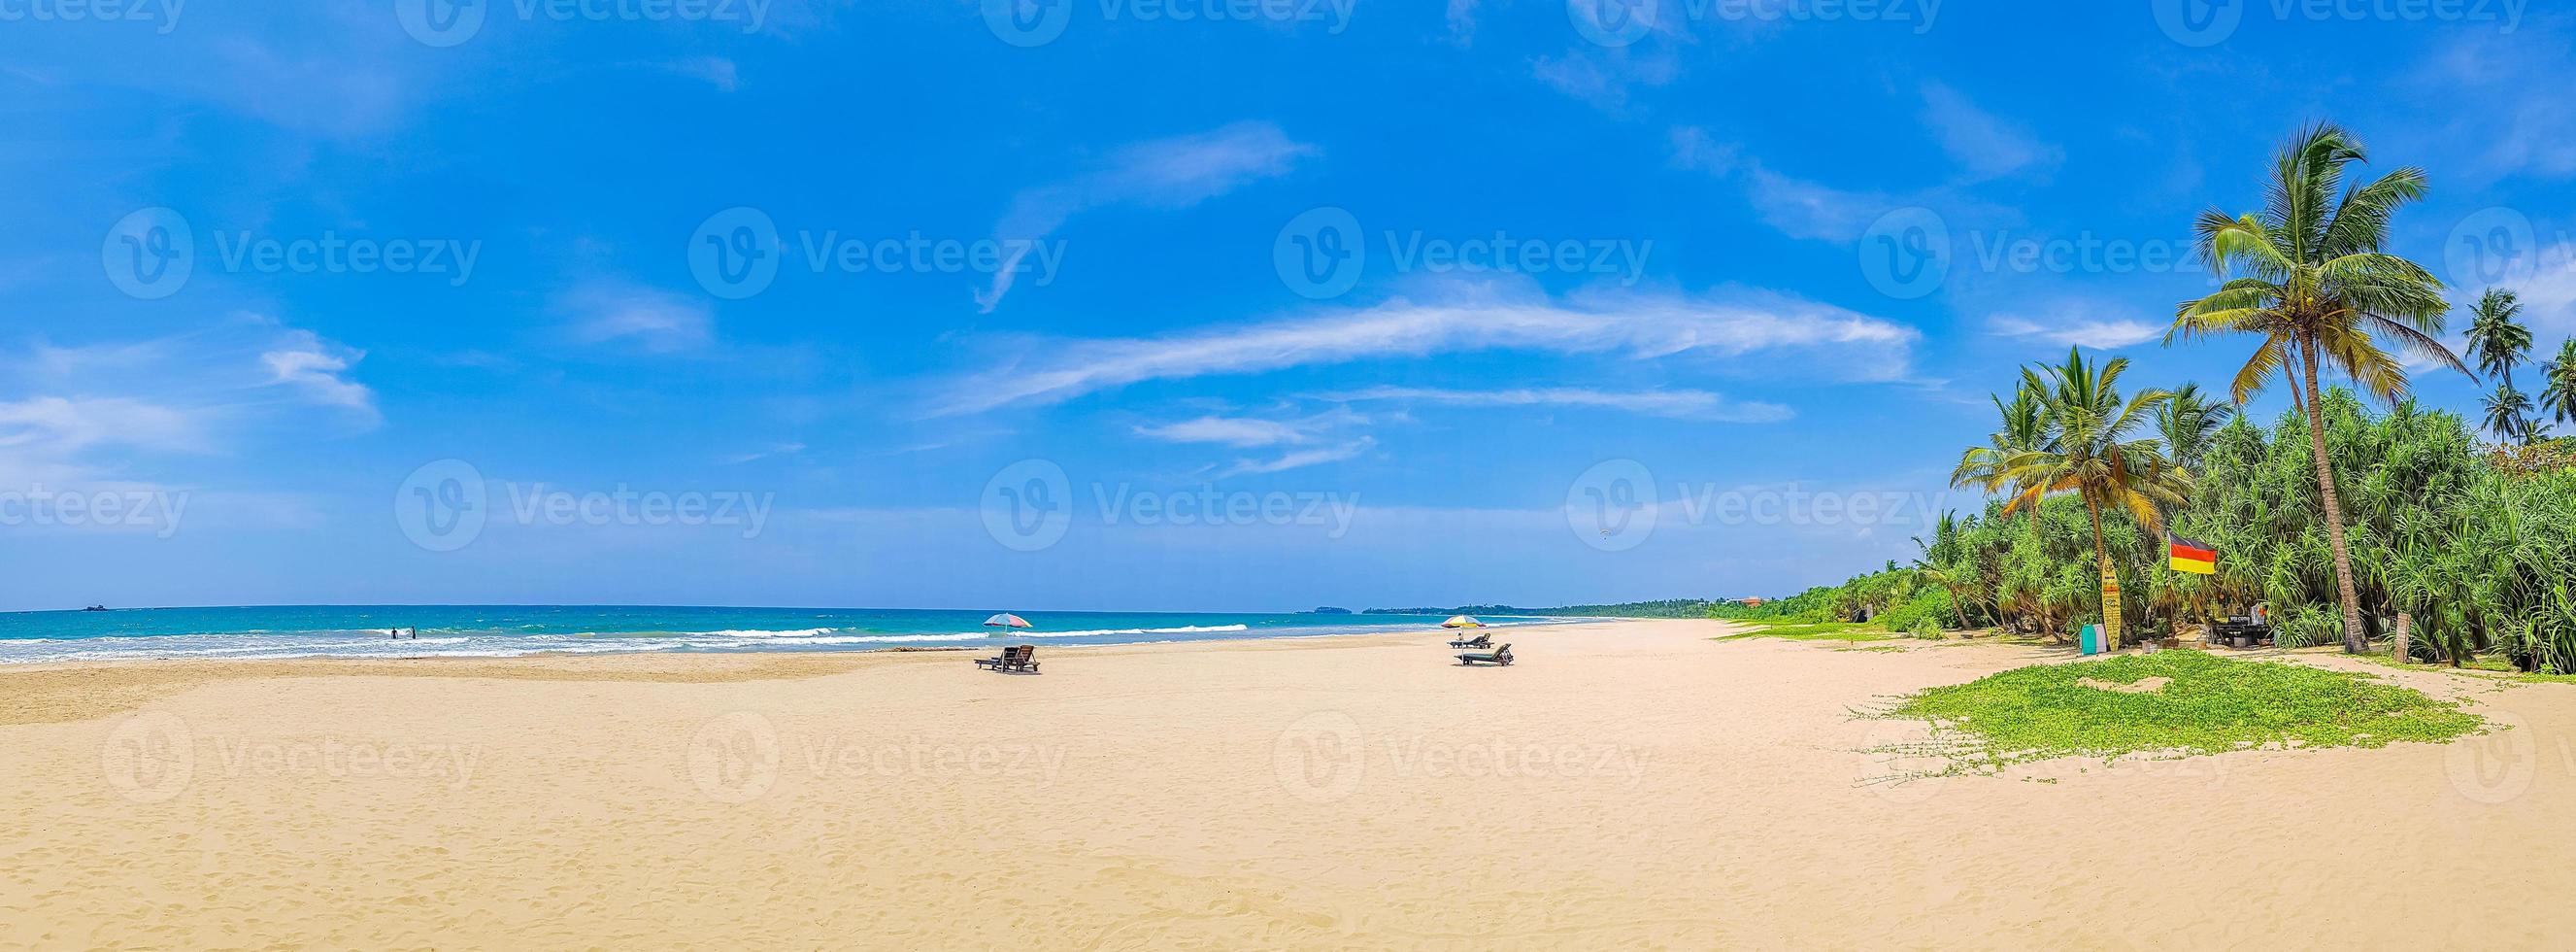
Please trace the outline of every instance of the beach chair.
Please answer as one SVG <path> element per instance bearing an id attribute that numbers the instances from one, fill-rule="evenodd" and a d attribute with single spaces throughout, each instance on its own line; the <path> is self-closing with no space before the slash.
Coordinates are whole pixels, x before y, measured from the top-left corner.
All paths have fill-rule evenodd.
<path id="1" fill-rule="evenodd" d="M 1489 634 L 1479 634 L 1471 639 L 1454 640 L 1449 643 L 1449 647 L 1463 649 L 1485 649 L 1493 647 Z"/>
<path id="2" fill-rule="evenodd" d="M 987 667 L 997 672 L 1025 671 L 1029 673 L 1038 673 L 1039 665 L 1033 659 L 1035 645 L 1024 644 L 1006 648 L 1002 654 L 991 658 L 977 659 L 974 663 L 980 667 Z"/>
<path id="3" fill-rule="evenodd" d="M 1462 666 L 1473 666 L 1479 663 L 1493 664 L 1499 666 L 1510 666 L 1513 662 L 1510 643 L 1506 643 L 1492 653 L 1462 653 L 1457 656 Z"/>

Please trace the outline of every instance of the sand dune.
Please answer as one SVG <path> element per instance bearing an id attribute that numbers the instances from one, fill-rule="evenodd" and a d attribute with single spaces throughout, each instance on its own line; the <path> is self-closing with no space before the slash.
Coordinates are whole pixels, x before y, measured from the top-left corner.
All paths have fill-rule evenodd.
<path id="1" fill-rule="evenodd" d="M 1862 652 L 1769 641 L 1712 642 L 1716 622 L 1619 622 L 1512 631 L 1517 667 L 1456 668 L 1435 635 L 1042 650 L 1043 677 L 987 675 L 953 652 L 743 659 L 674 655 L 397 663 L 134 664 L 0 671 L 1 944 L 36 946 L 1173 948 L 2242 947 L 2550 947 L 2576 928 L 2566 904 L 2532 900 L 2576 887 L 2564 844 L 2576 839 L 2576 689 L 2407 673 L 2409 683 L 2463 697 L 2515 730 L 2453 746 L 2250 753 L 2164 762 L 2042 764 L 2012 776 L 1869 783 L 1910 766 L 1856 750 L 1903 740 L 1920 728 L 1850 716 L 1880 697 L 2032 662 L 2034 651 L 1979 645 Z"/>

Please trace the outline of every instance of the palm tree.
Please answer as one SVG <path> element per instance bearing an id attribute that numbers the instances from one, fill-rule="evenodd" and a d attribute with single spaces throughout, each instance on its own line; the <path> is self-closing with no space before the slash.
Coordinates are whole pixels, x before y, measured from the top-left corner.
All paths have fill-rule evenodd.
<path id="1" fill-rule="evenodd" d="M 2537 409 L 2544 417 L 2560 422 L 2576 422 L 2576 337 L 2564 342 L 2558 358 L 2542 366 L 2546 384 Z M 2535 435 L 2539 428 L 2536 419 L 2533 429 Z"/>
<path id="2" fill-rule="evenodd" d="M 2532 346 L 2531 331 L 2515 321 L 2521 311 L 2517 295 L 2509 290 L 2491 288 L 2484 293 L 2475 307 L 2467 336 L 2467 355 L 2476 361 L 2480 370 L 2510 383 L 2512 370 L 2527 356 Z"/>
<path id="3" fill-rule="evenodd" d="M 2002 428 L 1990 436 L 1988 446 L 1969 448 L 1963 455 L 1951 478 L 1951 486 L 1963 488 L 1973 486 L 1994 493 L 2004 486 L 2003 476 L 2014 454 L 2042 448 L 2046 439 L 2046 408 L 2039 394 L 2026 385 L 2017 391 L 2013 400 L 2008 404 L 1999 397 L 1991 397 L 2001 418 Z"/>
<path id="4" fill-rule="evenodd" d="M 2123 402 L 2116 384 L 2128 365 L 2123 357 L 2097 365 L 2072 348 L 2065 365 L 2023 369 L 2023 391 L 2036 394 L 2045 406 L 2045 439 L 2040 447 L 2011 454 L 1997 480 L 2013 490 L 2003 512 L 2037 508 L 2041 500 L 2052 494 L 2072 492 L 2080 496 L 2090 515 L 2099 570 L 2106 581 L 2114 576 L 2114 567 L 2103 537 L 2102 513 L 2105 508 L 2125 509 L 2148 532 L 2161 530 L 2160 504 L 2180 504 L 2189 488 L 2189 478 L 2166 459 L 2158 440 L 2130 438 L 2173 394 L 2151 388 Z M 2114 630 L 2106 647 L 2116 650 L 2118 633 Z"/>
<path id="5" fill-rule="evenodd" d="M 2393 211 L 2422 197 L 2427 186 L 2423 171 L 2410 166 L 2349 190 L 2342 187 L 2345 167 L 2367 159 L 2361 144 L 2338 126 L 2322 124 L 2301 131 L 2282 149 L 2266 191 L 2265 210 L 2232 218 L 2212 208 L 2195 225 L 2197 251 L 2215 273 L 2236 275 L 2207 297 L 2181 304 L 2168 339 L 2232 333 L 2258 333 L 2265 339 L 2237 376 L 2233 393 L 2240 403 L 2275 373 L 2293 366 L 2310 432 L 2311 452 L 2338 585 L 2346 650 L 2357 654 L 2367 647 L 2337 488 L 2327 451 L 2318 375 L 2325 366 L 2342 373 L 2373 396 L 2392 401 L 2408 389 L 2407 371 L 2382 341 L 2475 377 L 2438 339 L 2448 307 L 2441 282 L 2419 264 L 2384 251 Z"/>
<path id="6" fill-rule="evenodd" d="M 2498 435 L 2500 440 L 2528 440 L 2535 428 L 2529 419 L 2533 406 L 2529 397 L 2516 389 L 2508 380 L 2498 384 L 2495 392 L 2485 399 L 2485 427 Z"/>
<path id="7" fill-rule="evenodd" d="M 2156 425 L 2172 462 L 2187 471 L 2197 473 L 2204 457 L 2216 434 L 2236 413 L 2235 406 L 2207 398 L 2195 383 L 2187 383 L 2174 393 L 2156 416 Z"/>

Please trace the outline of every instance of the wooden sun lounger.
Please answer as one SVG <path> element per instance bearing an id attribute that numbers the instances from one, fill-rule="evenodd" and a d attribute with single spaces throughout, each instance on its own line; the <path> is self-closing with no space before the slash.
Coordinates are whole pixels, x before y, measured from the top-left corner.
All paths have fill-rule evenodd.
<path id="1" fill-rule="evenodd" d="M 1000 672 L 1025 671 L 1029 673 L 1039 673 L 1039 665 L 1033 659 L 1036 645 L 1023 645 L 1007 647 L 1002 654 L 994 657 L 976 660 L 975 665 Z"/>
<path id="2" fill-rule="evenodd" d="M 1492 647 L 1490 635 L 1486 634 L 1480 634 L 1470 639 L 1462 639 L 1449 642 L 1449 646 L 1453 648 L 1470 649 L 1483 649 Z"/>
<path id="3" fill-rule="evenodd" d="M 1479 663 L 1494 664 L 1500 666 L 1510 666 L 1513 662 L 1510 643 L 1506 643 L 1492 653 L 1463 653 L 1457 656 L 1462 666 L 1472 666 Z"/>

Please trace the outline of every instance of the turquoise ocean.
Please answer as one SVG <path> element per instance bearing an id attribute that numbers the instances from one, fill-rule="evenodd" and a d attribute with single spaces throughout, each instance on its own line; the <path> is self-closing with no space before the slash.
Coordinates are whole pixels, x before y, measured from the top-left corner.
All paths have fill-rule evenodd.
<path id="1" fill-rule="evenodd" d="M 996 611 L 578 606 L 340 606 L 192 608 L 0 613 L 0 664 L 133 658 L 264 659 L 299 657 L 504 657 L 537 653 L 842 651 L 899 648 L 955 648 L 1007 643 L 1107 644 L 1290 637 L 1435 629 L 1446 616 L 1277 613 L 1016 612 L 1034 627 L 1002 631 L 981 624 Z M 1496 627 L 1563 621 L 1536 617 L 1482 617 Z M 418 629 L 418 638 L 393 640 L 387 631 Z"/>

